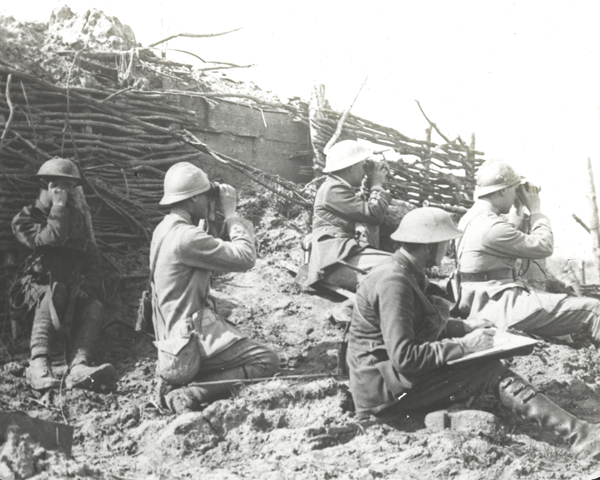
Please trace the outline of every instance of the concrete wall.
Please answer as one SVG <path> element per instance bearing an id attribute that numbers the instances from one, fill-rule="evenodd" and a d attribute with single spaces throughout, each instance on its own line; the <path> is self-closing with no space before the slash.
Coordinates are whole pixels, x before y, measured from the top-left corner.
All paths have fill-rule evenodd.
<path id="1" fill-rule="evenodd" d="M 187 128 L 196 136 L 213 150 L 235 158 L 268 173 L 275 174 L 294 182 L 303 183 L 311 181 L 310 167 L 312 163 L 308 155 L 297 159 L 291 159 L 300 153 L 311 151 L 308 126 L 293 119 L 293 115 L 283 112 L 265 111 L 252 107 L 221 100 L 209 101 L 196 97 L 179 97 L 183 107 L 196 112 L 198 126 Z M 223 177 L 220 164 L 209 156 L 202 156 L 200 162 L 209 174 L 219 177 Z M 227 168 L 226 179 L 233 184 L 249 180 L 243 174 L 233 173 Z"/>

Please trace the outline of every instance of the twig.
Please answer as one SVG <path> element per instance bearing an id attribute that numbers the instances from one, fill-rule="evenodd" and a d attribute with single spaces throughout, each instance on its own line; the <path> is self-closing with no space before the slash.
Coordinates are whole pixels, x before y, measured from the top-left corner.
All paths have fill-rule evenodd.
<path id="1" fill-rule="evenodd" d="M 163 51 L 174 51 L 187 54 L 192 56 L 204 63 L 208 63 L 206 61 L 196 54 L 184 50 L 178 49 L 161 49 L 153 47 L 148 47 L 140 49 L 140 51 L 153 49 Z"/>
<path id="2" fill-rule="evenodd" d="M 6 82 L 6 97 L 7 103 L 9 107 L 9 117 L 6 123 L 2 134 L 0 138 L 0 144 L 4 143 L 4 140 L 9 129 L 14 115 L 14 107 L 11 100 L 10 93 L 10 87 L 12 78 L 12 74 L 8 74 Z"/>
<path id="3" fill-rule="evenodd" d="M 418 100 L 415 100 L 421 112 L 425 118 L 432 128 L 434 128 L 437 133 L 443 138 L 446 143 L 450 144 L 452 143 L 439 129 L 436 124 L 429 119 L 422 108 Z"/>
<path id="4" fill-rule="evenodd" d="M 199 71 L 203 71 L 220 70 L 238 68 L 249 68 L 255 66 L 251 64 L 252 65 L 232 65 L 218 66 L 203 68 L 198 68 L 195 70 Z"/>
<path id="5" fill-rule="evenodd" d="M 213 34 L 199 34 L 183 33 L 172 35 L 164 39 L 158 41 L 147 46 L 149 47 L 153 47 L 162 43 L 166 42 L 170 40 L 178 37 L 197 38 L 207 38 L 225 35 L 231 33 L 241 30 L 241 28 L 236 29 L 225 32 Z"/>
<path id="6" fill-rule="evenodd" d="M 37 153 L 39 154 L 46 160 L 51 158 L 51 156 L 47 153 L 39 148 L 23 137 L 19 134 L 15 132 L 15 136 L 21 140 L 26 145 Z"/>
<path id="7" fill-rule="evenodd" d="M 87 41 L 86 45 L 75 53 L 74 57 L 69 69 L 67 77 L 66 88 L 67 106 L 67 110 L 64 123 L 63 134 L 61 148 L 61 157 L 63 154 L 64 145 L 66 132 L 69 125 L 70 103 L 70 84 L 72 71 L 77 60 L 80 55 L 87 47 Z"/>
<path id="8" fill-rule="evenodd" d="M 584 223 L 584 221 L 579 218 L 576 214 L 572 214 L 572 216 L 576 222 L 580 224 L 588 233 L 591 233 L 591 231 L 589 227 Z"/>
<path id="9" fill-rule="evenodd" d="M 30 104 L 28 98 L 23 81 L 21 79 L 20 82 L 22 89 L 24 99 L 25 99 L 27 110 L 26 116 L 28 124 L 31 127 L 33 135 L 33 139 L 36 145 L 37 145 L 37 136 L 34 122 L 31 121 L 31 116 L 32 114 Z"/>
<path id="10" fill-rule="evenodd" d="M 349 113 L 351 109 L 355 103 L 363 88 L 367 81 L 368 77 L 366 77 L 359 89 L 359 90 L 354 99 L 350 105 L 343 113 L 338 122 L 336 130 L 334 134 L 325 146 L 323 150 L 326 155 L 330 148 L 334 145 L 341 134 L 344 124 Z"/>
<path id="11" fill-rule="evenodd" d="M 103 103 L 111 99 L 116 96 L 121 94 L 134 88 L 133 86 L 130 86 L 113 93 L 101 101 L 100 103 Z"/>

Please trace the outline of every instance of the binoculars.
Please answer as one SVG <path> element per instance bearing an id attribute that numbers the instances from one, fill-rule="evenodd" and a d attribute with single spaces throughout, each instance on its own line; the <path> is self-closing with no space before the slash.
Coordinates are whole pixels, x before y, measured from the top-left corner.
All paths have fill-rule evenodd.
<path id="1" fill-rule="evenodd" d="M 390 171 L 389 166 L 385 160 L 383 160 L 380 162 L 374 160 L 368 159 L 366 159 L 364 165 L 364 171 L 367 175 L 368 174 L 372 173 L 375 167 L 376 163 L 383 163 L 384 166 L 388 172 Z"/>
<path id="2" fill-rule="evenodd" d="M 207 193 L 209 199 L 213 199 L 216 200 L 219 198 L 220 190 L 220 185 L 218 182 L 214 182 L 210 181 L 210 187 Z"/>
<path id="3" fill-rule="evenodd" d="M 533 184 L 531 182 L 527 181 L 526 182 L 522 184 L 523 189 L 529 192 L 532 188 L 537 189 L 538 192 L 541 191 L 541 187 Z"/>

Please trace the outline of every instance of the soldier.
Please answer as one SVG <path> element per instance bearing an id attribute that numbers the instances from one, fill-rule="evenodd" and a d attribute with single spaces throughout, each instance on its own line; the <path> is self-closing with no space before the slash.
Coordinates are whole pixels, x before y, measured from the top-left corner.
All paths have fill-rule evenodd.
<path id="1" fill-rule="evenodd" d="M 91 284 L 83 281 L 86 276 L 89 281 L 96 275 L 100 258 L 91 227 L 91 217 L 81 186 L 81 176 L 75 164 L 70 160 L 57 157 L 46 161 L 35 176 L 40 184 L 40 192 L 34 204 L 23 208 L 12 220 L 12 229 L 18 241 L 34 251 L 26 261 L 23 274 L 10 291 L 11 305 L 19 316 L 33 314 L 31 337 L 31 360 L 26 372 L 27 381 L 36 391 L 60 387 L 60 382 L 53 374 L 50 360 L 53 340 L 58 331 L 65 340 L 69 367 L 66 382 L 67 388 L 90 388 L 111 380 L 116 372 L 111 363 L 93 367 L 94 355 L 100 339 L 103 323 L 103 304 L 92 295 Z"/>
<path id="2" fill-rule="evenodd" d="M 369 199 L 365 200 L 356 192 L 365 174 L 365 164 L 374 154 L 355 140 L 345 140 L 334 145 L 327 154 L 326 165 L 322 172 L 330 175 L 319 189 L 315 198 L 312 233 L 312 244 L 308 276 L 306 283 L 310 285 L 321 279 L 354 291 L 359 277 L 356 270 L 339 263 L 339 260 L 363 270 L 368 270 L 389 255 L 373 247 L 378 247 L 378 240 L 371 235 L 371 246 L 359 245 L 356 229 L 358 223 L 377 226 L 382 223 L 392 197 L 383 188 L 387 174 L 384 162 L 374 162 Z"/>
<path id="3" fill-rule="evenodd" d="M 156 228 L 153 235 L 150 254 L 153 283 L 153 321 L 158 350 L 158 373 L 171 390 L 165 396 L 164 400 L 169 409 L 176 413 L 199 410 L 207 403 L 229 394 L 235 380 L 273 376 L 278 370 L 278 355 L 244 335 L 216 313 L 214 300 L 210 296 L 211 275 L 213 271 L 220 272 L 246 271 L 254 266 L 256 257 L 252 224 L 236 214 L 236 191 L 232 186 L 212 184 L 201 169 L 187 162 L 181 162 L 172 166 L 166 174 L 164 182 L 164 195 L 159 204 L 170 207 L 170 212 Z M 209 218 L 211 198 L 216 199 L 219 208 L 223 214 L 230 241 L 224 241 L 209 234 L 202 225 Z"/>
<path id="4" fill-rule="evenodd" d="M 486 320 L 449 320 L 438 312 L 439 299 L 427 293 L 428 284 L 424 268 L 440 264 L 451 240 L 459 237 L 462 232 L 456 228 L 449 214 L 440 209 L 427 207 L 410 211 L 390 238 L 402 244 L 396 253 L 373 269 L 359 285 L 350 330 L 348 353 L 351 392 L 359 419 L 371 415 L 404 415 L 412 410 L 438 409 L 479 394 L 493 394 L 515 414 L 554 431 L 570 443 L 573 453 L 582 457 L 596 457 L 600 455 L 600 430 L 597 425 L 580 420 L 563 410 L 499 360 L 484 359 L 451 366 L 447 362 L 492 347 L 495 331 Z"/>
<path id="5" fill-rule="evenodd" d="M 463 237 L 457 244 L 458 272 L 461 285 L 458 306 L 462 317 L 473 315 L 490 320 L 501 329 L 512 328 L 543 337 L 553 337 L 573 334 L 577 337 L 590 337 L 597 342 L 600 338 L 600 300 L 535 291 L 525 282 L 517 278 L 515 265 L 519 259 L 534 260 L 549 257 L 553 252 L 553 236 L 550 219 L 542 213 L 538 188 L 528 183 L 505 161 L 495 160 L 485 162 L 478 171 L 475 203 L 462 219 L 459 225 L 464 231 Z M 524 207 L 528 209 L 530 228 L 522 216 Z"/>
<path id="6" fill-rule="evenodd" d="M 321 280 L 354 292 L 362 274 L 388 257 L 389 253 L 379 250 L 378 226 L 382 223 L 391 200 L 391 195 L 383 189 L 387 174 L 385 162 L 372 162 L 371 184 L 368 199 L 364 199 L 357 191 L 365 174 L 365 165 L 373 156 L 373 152 L 354 140 L 345 140 L 334 145 L 327 154 L 326 165 L 322 172 L 330 175 L 317 192 L 314 204 L 311 250 L 307 276 L 304 285 L 312 285 Z M 347 316 L 351 310 L 351 303 L 347 303 L 335 314 L 339 319 Z M 362 235 L 365 241 L 360 240 L 361 234 L 357 227 L 360 223 L 367 229 Z"/>

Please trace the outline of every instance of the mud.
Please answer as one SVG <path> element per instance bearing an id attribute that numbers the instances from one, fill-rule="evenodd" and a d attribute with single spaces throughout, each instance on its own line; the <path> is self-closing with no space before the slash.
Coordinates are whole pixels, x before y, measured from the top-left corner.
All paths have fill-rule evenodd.
<path id="1" fill-rule="evenodd" d="M 27 387 L 24 376 L 28 356 L 27 339 L 15 343 L 4 337 L 0 357 L 0 409 L 24 411 L 38 418 L 67 423 L 75 427 L 72 458 L 40 448 L 28 437 L 12 431 L 0 446 L 0 478 L 174 479 L 179 478 L 232 479 L 428 478 L 485 479 L 585 479 L 600 476 L 600 463 L 574 459 L 561 439 L 509 415 L 489 396 L 458 408 L 481 409 L 497 416 L 498 429 L 476 431 L 434 430 L 425 428 L 425 411 L 403 418 L 387 418 L 357 422 L 345 378 L 321 378 L 313 380 L 276 380 L 238 387 L 232 398 L 214 402 L 203 411 L 176 416 L 159 409 L 154 400 L 155 350 L 148 335 L 133 330 L 139 295 L 145 284 L 147 253 L 145 249 L 110 258 L 131 275 L 140 274 L 138 279 L 122 279 L 110 295 L 100 357 L 115 364 L 118 372 L 117 383 L 104 391 L 54 391 L 41 395 Z M 260 255 L 256 267 L 248 272 L 216 276 L 213 290 L 220 312 L 241 329 L 280 353 L 281 375 L 337 373 L 337 352 L 342 330 L 327 319 L 327 311 L 343 299 L 324 296 L 298 288 L 284 264 L 301 262 L 300 243 L 308 218 L 276 204 L 268 194 L 260 191 L 244 192 L 241 213 L 254 220 Z M 598 350 L 590 344 L 567 345 L 542 341 L 530 356 L 513 358 L 511 367 L 528 378 L 564 408 L 591 422 L 600 422 L 600 367 Z M 65 368 L 59 353 L 52 360 L 59 375 Z"/>

